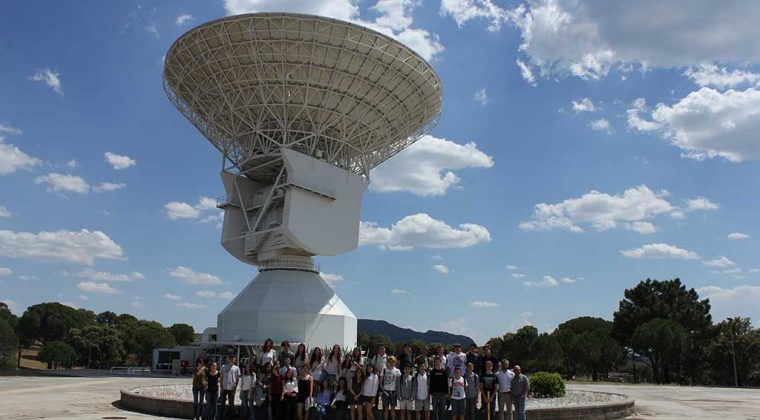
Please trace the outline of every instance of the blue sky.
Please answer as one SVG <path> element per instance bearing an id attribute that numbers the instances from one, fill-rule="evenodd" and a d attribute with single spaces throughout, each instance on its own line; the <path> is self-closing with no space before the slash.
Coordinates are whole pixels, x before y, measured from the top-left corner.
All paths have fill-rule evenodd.
<path id="1" fill-rule="evenodd" d="M 361 247 L 342 256 L 318 258 L 326 278 L 358 317 L 381 319 L 420 330 L 437 329 L 469 334 L 479 341 L 529 323 L 548 331 L 566 319 L 585 314 L 610 318 L 625 290 L 644 278 L 679 278 L 713 302 L 713 316 L 760 316 L 755 302 L 760 298 L 760 89 L 760 49 L 756 41 L 760 6 L 754 2 L 640 2 L 635 6 L 597 2 L 453 0 L 288 0 L 221 0 L 217 1 L 6 2 L 0 20 L 0 300 L 11 301 L 16 313 L 37 302 L 57 301 L 98 311 L 128 312 L 165 323 L 188 322 L 198 329 L 215 324 L 217 312 L 256 275 L 256 268 L 239 263 L 219 246 L 219 213 L 207 200 L 222 194 L 218 152 L 168 103 L 161 86 L 162 57 L 178 35 L 205 21 L 244 11 L 300 11 L 356 21 L 402 40 L 430 60 L 443 82 L 444 102 L 440 122 L 427 137 L 376 169 L 363 199 Z"/>

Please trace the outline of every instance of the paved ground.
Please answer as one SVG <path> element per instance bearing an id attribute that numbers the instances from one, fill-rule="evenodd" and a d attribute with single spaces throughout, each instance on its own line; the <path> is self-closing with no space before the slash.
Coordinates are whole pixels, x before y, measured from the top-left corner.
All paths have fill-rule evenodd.
<path id="1" fill-rule="evenodd" d="M 36 418 L 59 419 L 126 419 L 149 418 L 149 416 L 117 409 L 113 404 L 119 397 L 119 389 L 138 386 L 173 383 L 186 383 L 188 379 L 120 377 L 28 377 L 0 376 L 0 419 L 31 419 Z M 610 385 L 570 384 L 568 389 L 621 393 L 633 397 L 636 401 L 636 415 L 630 419 L 679 419 L 760 420 L 760 390 L 717 388 L 638 385 Z"/>

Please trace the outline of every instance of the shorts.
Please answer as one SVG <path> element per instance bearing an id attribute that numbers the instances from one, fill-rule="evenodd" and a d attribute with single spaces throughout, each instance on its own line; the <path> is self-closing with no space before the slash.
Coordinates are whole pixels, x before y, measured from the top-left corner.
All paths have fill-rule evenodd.
<path id="1" fill-rule="evenodd" d="M 396 407 L 397 405 L 397 392 L 395 391 L 390 391 L 386 393 L 388 394 L 383 394 L 382 397 L 382 402 L 383 408 L 388 407 Z"/>
<path id="2" fill-rule="evenodd" d="M 466 405 L 464 397 L 463 399 L 451 399 L 451 415 L 452 417 L 457 416 L 464 416 L 465 414 L 465 407 Z"/>
<path id="3" fill-rule="evenodd" d="M 415 411 L 419 412 L 424 411 L 430 411 L 429 399 L 421 400 L 416 399 L 414 403 Z"/>
<path id="4" fill-rule="evenodd" d="M 398 405 L 400 410 L 407 410 L 411 411 L 414 410 L 414 401 L 410 399 L 402 399 L 398 401 L 399 405 Z"/>
<path id="5" fill-rule="evenodd" d="M 372 396 L 361 395 L 361 399 L 360 402 L 364 404 L 371 404 L 374 402 L 375 398 L 376 397 Z"/>

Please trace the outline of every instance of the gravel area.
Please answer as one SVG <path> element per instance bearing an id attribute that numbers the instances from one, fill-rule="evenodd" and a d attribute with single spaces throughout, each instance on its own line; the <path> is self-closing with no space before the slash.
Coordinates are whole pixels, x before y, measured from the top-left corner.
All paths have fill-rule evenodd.
<path id="1" fill-rule="evenodd" d="M 568 391 L 565 397 L 559 398 L 528 398 L 528 409 L 535 408 L 548 408 L 571 407 L 601 405 L 616 402 L 621 402 L 628 398 L 624 395 L 587 391 Z M 191 385 L 183 384 L 176 384 L 174 385 L 160 385 L 134 388 L 129 391 L 134 393 L 161 398 L 180 400 L 192 401 L 192 389 Z M 236 398 L 236 402 L 239 403 L 239 392 L 237 392 Z"/>

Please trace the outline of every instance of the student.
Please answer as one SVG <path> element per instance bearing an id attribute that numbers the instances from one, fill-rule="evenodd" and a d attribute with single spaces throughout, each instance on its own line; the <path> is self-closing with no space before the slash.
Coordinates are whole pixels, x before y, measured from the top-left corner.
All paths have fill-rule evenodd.
<path id="1" fill-rule="evenodd" d="M 366 420 L 374 420 L 373 407 L 375 404 L 379 388 L 379 378 L 372 363 L 367 366 L 367 372 L 362 389 L 361 396 L 362 403 L 365 410 Z"/>
<path id="2" fill-rule="evenodd" d="M 479 370 L 479 375 L 482 377 L 485 372 L 485 365 L 487 361 L 491 361 L 494 369 L 497 368 L 499 361 L 492 353 L 491 345 L 487 343 L 484 347 L 484 355 L 479 358 L 480 366 L 478 366 Z"/>
<path id="3" fill-rule="evenodd" d="M 422 361 L 418 366 L 417 371 L 413 380 L 413 393 L 415 400 L 414 405 L 417 416 L 417 420 L 422 420 L 422 412 L 425 412 L 425 420 L 430 420 L 430 408 L 429 404 L 430 388 L 430 379 L 427 370 L 427 365 Z"/>
<path id="4" fill-rule="evenodd" d="M 328 379 L 324 378 L 320 383 L 319 388 L 317 392 L 315 400 L 318 417 L 319 420 L 326 420 L 329 412 L 329 408 L 331 404 L 332 400 L 332 385 Z"/>
<path id="5" fill-rule="evenodd" d="M 350 380 L 349 395 L 350 414 L 351 420 L 362 420 L 362 406 L 361 395 L 364 379 L 364 374 L 362 369 L 357 369 Z"/>
<path id="6" fill-rule="evenodd" d="M 352 366 L 353 362 L 353 358 L 351 354 L 347 353 L 344 357 L 340 367 L 340 370 L 338 376 L 339 380 L 341 378 L 345 378 L 348 384 L 349 378 L 349 371 Z"/>
<path id="7" fill-rule="evenodd" d="M 332 405 L 334 407 L 335 415 L 335 419 L 340 420 L 345 420 L 348 404 L 348 400 L 349 394 L 347 381 L 346 381 L 345 377 L 339 377 L 338 383 L 335 394 L 333 398 Z"/>
<path id="8" fill-rule="evenodd" d="M 324 364 L 324 369 L 325 377 L 330 381 L 331 385 L 335 384 L 337 377 L 341 360 L 341 347 L 337 344 L 335 344 L 332 349 Z"/>
<path id="9" fill-rule="evenodd" d="M 292 370 L 287 370 L 284 377 L 281 397 L 283 414 L 282 418 L 286 420 L 296 420 L 296 405 L 299 393 L 298 383 Z M 303 394 L 307 394 L 305 390 Z"/>
<path id="10" fill-rule="evenodd" d="M 442 359 L 437 356 L 434 362 L 434 367 L 430 372 L 430 392 L 432 396 L 433 410 L 433 420 L 443 420 L 446 409 L 446 398 L 449 392 L 448 387 L 448 374 L 445 368 L 442 367 Z"/>
<path id="11" fill-rule="evenodd" d="M 290 356 L 286 356 L 285 358 L 284 356 L 282 367 L 280 368 L 282 376 L 286 376 L 286 371 L 288 370 L 292 370 L 295 376 L 299 375 L 298 374 L 298 370 L 293 366 L 292 365 L 292 361 Z"/>
<path id="12" fill-rule="evenodd" d="M 514 374 L 511 385 L 511 390 L 513 402 L 515 407 L 515 411 L 517 415 L 517 420 L 525 420 L 526 416 L 525 412 L 527 396 L 529 392 L 530 388 L 529 380 L 527 376 L 521 374 L 521 369 L 519 365 L 515 365 L 513 370 Z"/>
<path id="13" fill-rule="evenodd" d="M 498 380 L 496 376 L 493 372 L 493 363 L 490 359 L 485 362 L 485 373 L 482 374 L 480 378 L 481 390 L 480 388 L 482 407 L 487 419 L 495 420 L 495 410 L 496 394 L 498 387 Z"/>
<path id="14" fill-rule="evenodd" d="M 229 402 L 230 411 L 235 412 L 235 395 L 240 379 L 241 372 L 239 367 L 236 364 L 236 355 L 230 355 L 226 364 L 222 366 L 220 374 L 220 381 L 222 385 L 221 398 L 220 417 L 225 419 L 226 411 L 226 402 Z"/>
<path id="15" fill-rule="evenodd" d="M 203 417 L 204 420 L 214 420 L 216 417 L 216 413 L 217 401 L 219 393 L 219 380 L 220 374 L 217 368 L 217 362 L 212 362 L 206 376 L 207 387 L 206 394 L 206 405 Z"/>
<path id="16" fill-rule="evenodd" d="M 420 354 L 414 359 L 414 364 L 417 368 L 422 362 L 428 367 L 433 366 L 433 358 L 429 355 L 430 351 L 428 346 L 423 346 Z"/>
<path id="17" fill-rule="evenodd" d="M 404 367 L 408 366 L 412 367 L 413 360 L 412 355 L 412 346 L 407 342 L 404 346 L 403 350 L 400 354 L 398 358 L 398 367 L 403 373 Z"/>
<path id="18" fill-rule="evenodd" d="M 449 377 L 454 377 L 454 369 L 458 367 L 460 368 L 460 372 L 464 372 L 466 364 L 467 359 L 467 355 L 461 351 L 461 344 L 455 343 L 453 346 L 453 351 L 449 353 L 446 357 L 446 366 L 448 371 Z"/>
<path id="19" fill-rule="evenodd" d="M 466 387 L 466 411 L 465 415 L 467 420 L 475 420 L 476 418 L 477 401 L 480 388 L 480 384 L 479 375 L 474 372 L 475 363 L 468 363 L 466 372 L 464 376 Z"/>
<path id="20" fill-rule="evenodd" d="M 309 361 L 310 371 L 313 380 L 320 382 L 324 374 L 324 358 L 321 347 L 315 347 L 312 351 Z"/>
<path id="21" fill-rule="evenodd" d="M 352 355 L 352 366 L 348 371 L 346 376 L 349 383 L 351 383 L 351 379 L 357 371 L 363 369 L 364 361 L 362 355 L 361 349 L 355 347 L 352 352 L 351 357 Z"/>
<path id="22" fill-rule="evenodd" d="M 307 401 L 312 395 L 314 391 L 314 382 L 310 374 L 308 365 L 303 365 L 301 369 L 301 373 L 298 379 L 297 385 L 299 390 L 296 403 L 298 419 L 301 420 L 308 419 L 309 415 L 309 406 L 307 406 Z"/>
<path id="23" fill-rule="evenodd" d="M 466 401 L 466 394 L 467 384 L 464 378 L 460 367 L 454 367 L 454 374 L 450 382 L 451 382 L 450 392 L 449 396 L 451 400 L 451 416 L 452 420 L 464 420 Z"/>
<path id="24" fill-rule="evenodd" d="M 274 365 L 276 353 L 273 347 L 273 342 L 271 338 L 265 340 L 263 347 L 262 345 L 260 363 L 263 367 L 268 361 Z"/>
<path id="25" fill-rule="evenodd" d="M 501 360 L 500 369 L 495 374 L 498 381 L 498 408 L 501 420 L 512 420 L 512 406 L 511 383 L 515 375 L 512 370 L 509 370 L 509 362 L 506 358 Z"/>
<path id="26" fill-rule="evenodd" d="M 240 386 L 241 386 L 240 398 L 241 402 L 241 411 L 240 416 L 252 419 L 254 418 L 253 408 L 251 404 L 251 400 L 255 391 L 256 374 L 252 370 L 252 366 L 250 362 L 245 365 L 242 373 Z"/>
<path id="27" fill-rule="evenodd" d="M 434 357 L 434 362 L 436 358 L 437 359 L 441 361 L 441 368 L 443 369 L 447 369 L 447 359 L 444 348 L 442 346 L 438 346 L 436 350 L 436 353 Z"/>
<path id="28" fill-rule="evenodd" d="M 271 417 L 269 413 L 271 399 L 269 394 L 269 390 L 272 379 L 272 366 L 270 362 L 261 367 L 258 377 L 257 375 L 257 387 L 258 394 L 256 397 L 256 402 L 257 410 L 260 415 L 259 418 L 266 420 L 269 420 Z"/>
<path id="29" fill-rule="evenodd" d="M 304 343 L 300 343 L 297 348 L 292 360 L 292 363 L 296 368 L 299 372 L 304 363 L 309 363 L 309 357 L 306 351 L 306 347 Z"/>
<path id="30" fill-rule="evenodd" d="M 269 389 L 269 400 L 271 415 L 271 419 L 275 420 L 282 419 L 283 407 L 283 393 L 284 379 L 280 372 L 278 361 L 274 360 L 274 364 L 271 369 L 271 379 Z"/>
<path id="31" fill-rule="evenodd" d="M 386 353 L 386 348 L 384 344 L 379 344 L 378 349 L 377 347 L 377 352 L 369 362 L 374 366 L 375 372 L 381 373 L 386 368 L 387 364 L 388 356 Z"/>
<path id="32" fill-rule="evenodd" d="M 398 393 L 399 403 L 399 409 L 401 412 L 401 420 L 411 420 L 413 415 L 412 413 L 414 409 L 413 378 L 411 374 L 411 365 L 407 365 L 403 368 L 403 372 L 399 382 L 399 389 Z"/>
<path id="33" fill-rule="evenodd" d="M 193 401 L 193 419 L 195 420 L 200 419 L 203 414 L 203 402 L 207 387 L 207 371 L 202 358 L 197 358 L 195 368 L 193 375 L 192 385 Z"/>
<path id="34" fill-rule="evenodd" d="M 396 363 L 396 359 L 393 355 L 387 358 L 387 367 L 382 370 L 381 377 L 381 386 L 383 414 L 384 420 L 388 420 L 389 415 L 391 420 L 395 420 L 395 414 L 398 396 L 398 392 L 400 385 L 401 371 L 395 367 Z"/>
<path id="35" fill-rule="evenodd" d="M 281 342 L 281 346 L 282 350 L 280 352 L 278 356 L 278 359 L 281 365 L 284 365 L 284 361 L 287 356 L 291 359 L 291 363 L 294 363 L 294 354 L 290 349 L 290 344 L 288 340 L 285 340 Z"/>
<path id="36" fill-rule="evenodd" d="M 467 364 L 472 363 L 475 368 L 479 369 L 480 364 L 479 363 L 479 359 L 480 357 L 477 352 L 477 346 L 475 343 L 471 343 L 469 347 L 468 351 L 466 354 L 466 362 Z"/>

